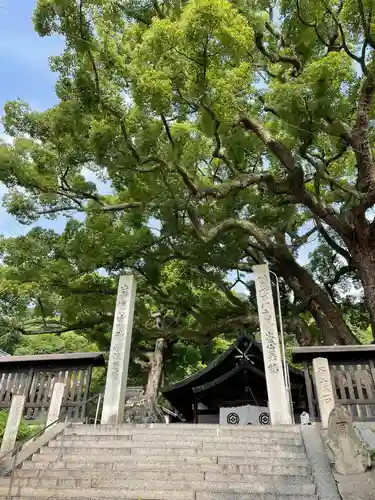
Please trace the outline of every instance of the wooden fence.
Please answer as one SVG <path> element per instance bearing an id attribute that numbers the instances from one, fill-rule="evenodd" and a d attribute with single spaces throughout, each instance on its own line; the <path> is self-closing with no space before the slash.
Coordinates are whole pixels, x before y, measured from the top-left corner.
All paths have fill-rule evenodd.
<path id="1" fill-rule="evenodd" d="M 312 421 L 320 421 L 319 410 L 312 371 L 312 362 L 315 357 L 322 357 L 328 359 L 332 382 L 332 386 L 336 402 L 346 406 L 350 411 L 354 421 L 375 421 L 375 345 L 366 346 L 344 346 L 306 347 L 293 349 L 293 358 L 296 363 L 303 363 L 308 405 L 308 411 Z"/>
<path id="2" fill-rule="evenodd" d="M 25 419 L 44 421 L 48 410 L 55 382 L 65 382 L 65 389 L 61 409 L 61 416 L 67 416 L 69 420 L 81 421 L 85 418 L 87 402 L 89 398 L 92 370 L 94 366 L 105 366 L 103 353 L 74 353 L 76 354 L 8 357 L 0 357 L 0 409 L 9 409 L 13 394 L 22 394 L 26 396 L 25 409 Z"/>

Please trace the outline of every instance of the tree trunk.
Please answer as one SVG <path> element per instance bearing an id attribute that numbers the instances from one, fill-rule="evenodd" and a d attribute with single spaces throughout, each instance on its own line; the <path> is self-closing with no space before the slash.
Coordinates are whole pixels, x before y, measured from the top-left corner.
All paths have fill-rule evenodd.
<path id="1" fill-rule="evenodd" d="M 375 340 L 375 246 L 363 247 L 352 250 L 353 265 L 357 268 L 359 276 L 363 285 L 364 297 L 367 309 L 369 313 L 373 336 Z"/>
<path id="2" fill-rule="evenodd" d="M 341 344 L 359 344 L 359 341 L 346 324 L 341 311 L 330 299 L 328 293 L 319 286 L 313 279 L 306 269 L 299 265 L 289 251 L 284 249 L 284 251 L 277 252 L 272 257 L 271 262 L 278 275 L 283 277 L 300 300 L 309 302 L 309 309 L 322 332 L 324 341 L 326 345 Z"/>
<path id="3" fill-rule="evenodd" d="M 150 357 L 149 371 L 147 384 L 145 393 L 145 397 L 150 397 L 151 401 L 155 404 L 157 399 L 163 370 L 164 362 L 164 353 L 166 346 L 166 342 L 164 338 L 160 338 L 156 341 L 154 353 Z"/>
<path id="4" fill-rule="evenodd" d="M 338 321 L 336 321 L 333 323 L 329 320 L 324 312 L 315 301 L 312 301 L 310 305 L 310 311 L 314 318 L 317 326 L 321 330 L 322 334 L 324 345 L 343 345 L 358 344 L 358 341 L 352 341 L 351 338 L 346 338 L 346 334 L 345 331 L 347 327 L 345 323 L 344 329 L 342 325 L 338 325 Z M 340 317 L 342 313 L 339 311 Z M 342 318 L 339 321 L 344 321 Z"/>
<path id="5" fill-rule="evenodd" d="M 125 411 L 124 422 L 133 424 L 138 423 L 147 424 L 160 422 L 164 422 L 164 418 L 162 413 L 157 407 L 157 399 L 163 371 L 164 359 L 164 351 L 166 347 L 166 342 L 164 338 L 159 338 L 156 342 L 154 352 L 149 355 L 149 366 L 148 380 L 144 396 L 131 401 L 128 401 Z"/>
<path id="6" fill-rule="evenodd" d="M 311 332 L 307 324 L 304 319 L 299 316 L 290 318 L 286 318 L 284 321 L 286 327 L 292 331 L 293 331 L 300 346 L 305 347 L 315 345 L 312 337 Z"/>

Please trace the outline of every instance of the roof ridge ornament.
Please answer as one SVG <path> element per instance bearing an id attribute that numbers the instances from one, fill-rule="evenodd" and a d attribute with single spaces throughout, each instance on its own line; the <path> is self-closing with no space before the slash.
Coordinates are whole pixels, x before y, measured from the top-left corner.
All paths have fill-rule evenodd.
<path id="1" fill-rule="evenodd" d="M 245 361 L 247 361 L 253 365 L 254 365 L 254 361 L 252 360 L 256 357 L 252 355 L 248 355 L 248 353 L 250 350 L 253 344 L 253 341 L 250 341 L 248 346 L 247 346 L 246 350 L 242 351 L 236 344 L 235 349 L 240 353 L 236 355 L 235 354 L 235 359 L 239 359 Z"/>

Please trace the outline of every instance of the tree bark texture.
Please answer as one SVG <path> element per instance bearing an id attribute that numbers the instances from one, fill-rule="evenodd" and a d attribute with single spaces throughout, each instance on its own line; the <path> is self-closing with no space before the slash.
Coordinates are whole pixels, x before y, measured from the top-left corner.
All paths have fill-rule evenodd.
<path id="1" fill-rule="evenodd" d="M 375 245 L 358 248 L 352 253 L 353 257 L 353 263 L 357 269 L 357 271 L 363 285 L 364 297 L 367 309 L 369 313 L 373 336 L 375 339 Z"/>
<path id="2" fill-rule="evenodd" d="M 164 364 L 164 352 L 166 348 L 166 342 L 164 338 L 159 338 L 156 342 L 154 352 L 150 358 L 149 371 L 147 384 L 145 393 L 145 397 L 150 397 L 155 403 L 158 396 L 158 392 L 160 387 Z"/>
<path id="3" fill-rule="evenodd" d="M 166 342 L 164 338 L 159 338 L 156 342 L 154 352 L 149 357 L 150 359 L 148 367 L 149 368 L 148 379 L 145 394 L 139 398 L 128 402 L 125 411 L 125 422 L 134 424 L 135 423 L 150 423 L 165 422 L 162 412 L 157 408 L 157 400 L 163 372 L 164 360 L 164 353 L 166 346 Z"/>
<path id="4" fill-rule="evenodd" d="M 272 257 L 273 267 L 276 271 L 278 275 L 283 277 L 295 293 L 296 297 L 303 302 L 308 302 L 308 307 L 322 333 L 323 338 L 325 345 L 342 344 L 359 344 L 358 340 L 345 322 L 341 311 L 330 299 L 328 293 L 319 286 L 305 269 L 297 263 L 292 255 L 288 251 L 283 254 L 278 254 Z"/>

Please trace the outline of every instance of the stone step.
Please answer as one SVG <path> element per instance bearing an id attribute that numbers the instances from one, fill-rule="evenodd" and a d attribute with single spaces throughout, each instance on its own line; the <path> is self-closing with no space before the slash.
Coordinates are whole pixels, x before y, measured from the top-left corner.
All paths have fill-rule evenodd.
<path id="1" fill-rule="evenodd" d="M 30 487 L 17 488 L 12 488 L 11 500 L 36 500 L 40 499 L 53 500 L 71 500 L 76 499 L 81 500 L 85 499 L 90 500 L 171 500 L 170 492 L 166 492 L 163 490 L 146 491 L 142 489 L 126 491 L 122 490 L 115 490 L 109 491 L 91 488 L 87 489 L 64 489 L 60 490 L 52 488 L 41 489 L 37 489 Z M 190 491 L 176 491 L 173 492 L 173 500 L 195 500 L 195 494 Z M 0 499 L 9 500 L 8 488 L 0 487 Z"/>
<path id="2" fill-rule="evenodd" d="M 309 476 L 311 475 L 310 467 L 306 465 L 273 465 L 266 461 L 260 464 L 258 460 L 256 465 L 219 464 L 213 463 L 203 463 L 177 462 L 163 462 L 162 470 L 168 472 L 179 472 L 182 468 L 185 472 L 198 473 L 225 473 L 229 472 L 236 473 L 258 475 L 286 475 Z M 118 474 L 122 477 L 125 474 L 133 474 L 134 472 L 143 471 L 157 472 L 161 470 L 160 462 L 135 462 L 133 460 L 126 462 L 103 462 L 85 461 L 84 465 L 81 461 L 53 462 L 53 468 L 48 469 L 48 475 L 55 470 L 62 471 L 69 471 L 73 476 L 75 472 L 90 474 L 93 471 L 105 471 L 106 476 L 109 474 Z M 47 466 L 46 462 L 39 462 L 28 460 L 23 463 L 22 470 L 35 471 L 35 473 L 43 473 Z"/>
<path id="3" fill-rule="evenodd" d="M 213 491 L 209 492 L 196 492 L 195 500 L 318 500 L 316 496 L 295 495 L 263 494 L 251 494 L 239 492 L 231 491 Z M 14 500 L 19 500 L 17 499 L 11 499 Z"/>
<path id="4" fill-rule="evenodd" d="M 288 495 L 268 494 L 251 494 L 231 491 L 219 492 L 221 491 L 207 492 L 199 492 L 192 494 L 189 492 L 174 492 L 173 499 L 171 499 L 170 495 L 163 492 L 155 492 L 133 491 L 125 496 L 121 491 L 111 493 L 104 496 L 102 492 L 96 492 L 97 496 L 93 496 L 92 490 L 83 491 L 81 495 L 77 492 L 71 492 L 69 497 L 66 493 L 59 491 L 53 491 L 49 490 L 41 490 L 36 494 L 28 493 L 28 496 L 11 496 L 12 500 L 33 500 L 37 499 L 56 500 L 74 500 L 72 499 L 87 500 L 144 500 L 317 500 L 317 496 Z M 8 500 L 8 495 L 0 492 L 0 500 Z"/>
<path id="5" fill-rule="evenodd" d="M 275 432 L 300 434 L 300 425 L 261 426 L 253 425 L 234 425 L 202 424 L 189 424 L 185 423 L 163 424 L 156 424 L 96 424 L 73 424 L 70 428 L 73 430 L 81 430 L 88 431 L 92 430 L 96 431 L 109 430 L 121 431 L 129 429 L 138 430 L 156 429 L 158 432 L 175 430 L 180 430 L 184 431 L 191 430 L 195 432 L 207 431 L 216 432 L 216 428 L 224 432 L 240 431 L 239 430 L 252 433 L 267 432 Z"/>
<path id="6" fill-rule="evenodd" d="M 74 451 L 69 453 L 65 451 L 60 455 L 56 452 L 47 453 L 45 452 L 33 455 L 32 461 L 39 462 L 56 462 L 57 460 L 67 462 L 82 462 L 83 458 L 85 464 L 89 462 L 98 463 L 113 463 L 115 468 L 118 463 L 146 464 L 149 463 L 156 463 L 160 464 L 171 463 L 179 464 L 182 468 L 187 464 L 233 464 L 234 460 L 231 456 L 218 456 L 186 455 L 161 454 L 159 455 L 127 455 L 119 454 L 117 449 L 115 454 L 102 453 L 97 455 L 93 454 L 82 453 L 75 448 Z M 298 466 L 309 466 L 306 456 L 294 458 L 276 457 L 270 453 L 263 455 L 258 452 L 254 454 L 248 453 L 244 456 L 236 457 L 235 463 L 239 465 L 256 465 L 260 464 Z"/>
<path id="7" fill-rule="evenodd" d="M 127 451 L 126 450 L 131 448 L 133 454 L 138 449 L 142 449 L 146 447 L 150 450 L 154 448 L 158 449 L 181 450 L 195 449 L 202 450 L 204 454 L 206 450 L 242 450 L 265 451 L 298 453 L 305 454 L 304 446 L 279 444 L 275 443 L 274 444 L 266 442 L 262 444 L 254 443 L 246 443 L 213 441 L 209 442 L 189 441 L 181 442 L 177 440 L 174 441 L 140 442 L 128 440 L 122 441 L 117 440 L 107 441 L 85 441 L 75 440 L 71 441 L 66 439 L 62 441 L 58 440 L 53 440 L 48 443 L 48 448 L 74 448 L 96 450 L 109 449 L 113 450 L 116 449 Z"/>
<path id="8" fill-rule="evenodd" d="M 159 434 L 147 432 L 148 433 L 116 434 L 112 431 L 98 434 L 78 434 L 68 430 L 65 434 L 65 439 L 69 441 L 94 441 L 99 442 L 103 441 L 136 442 L 145 442 L 149 443 L 166 441 L 171 442 L 177 441 L 183 443 L 196 442 L 200 443 L 205 442 L 245 443 L 254 444 L 266 444 L 295 445 L 302 446 L 303 442 L 302 437 L 298 436 L 294 437 L 288 435 L 272 436 L 261 434 L 260 436 L 251 434 L 243 436 L 224 434 L 210 434 L 190 433 L 186 434 L 176 433 L 167 433 Z"/>
<path id="9" fill-rule="evenodd" d="M 125 456 L 129 455 L 136 456 L 149 456 L 153 455 L 162 456 L 181 456 L 183 457 L 203 455 L 209 457 L 245 457 L 261 458 L 272 457 L 290 459 L 294 459 L 305 458 L 305 454 L 303 451 L 275 450 L 271 448 L 257 450 L 251 449 L 218 449 L 214 447 L 206 447 L 202 449 L 192 448 L 172 448 L 168 447 L 148 448 L 144 447 L 124 448 L 96 448 L 83 447 L 81 443 L 79 446 L 64 446 L 60 451 L 66 454 L 77 453 L 86 458 L 89 455 L 102 455 L 104 453 L 116 456 L 120 459 Z M 47 447 L 41 449 L 41 455 L 45 454 L 47 455 L 58 454 L 59 448 Z"/>
<path id="10" fill-rule="evenodd" d="M 23 489 L 43 489 L 47 488 L 54 489 L 62 488 L 68 497 L 70 493 L 69 488 L 79 492 L 86 489 L 107 490 L 113 491 L 118 490 L 122 490 L 125 496 L 128 491 L 140 490 L 147 491 L 158 491 L 173 492 L 174 498 L 174 491 L 223 491 L 227 490 L 248 493 L 267 493 L 289 495 L 315 495 L 315 485 L 311 482 L 306 481 L 306 479 L 302 482 L 293 482 L 282 479 L 267 477 L 262 480 L 258 477 L 250 477 L 248 482 L 239 482 L 227 480 L 216 481 L 152 480 L 138 480 L 134 479 L 118 480 L 98 478 L 92 479 L 77 479 L 73 478 L 63 479 L 38 479 L 13 479 L 12 496 L 23 496 Z M 10 478 L 0 478 L 0 488 L 6 488 L 9 484 Z"/>
<path id="11" fill-rule="evenodd" d="M 291 484 L 298 485 L 312 484 L 312 478 L 309 476 L 280 476 L 237 474 L 233 472 L 212 472 L 160 471 L 140 471 L 136 469 L 129 471 L 127 475 L 122 471 L 113 472 L 104 474 L 100 471 L 96 470 L 91 472 L 65 469 L 59 470 L 58 469 L 44 470 L 20 469 L 15 473 L 13 485 L 26 486 L 31 483 L 31 479 L 34 484 L 37 480 L 46 481 L 55 481 L 55 485 L 59 485 L 61 481 L 66 481 L 69 485 L 71 480 L 75 480 L 79 486 L 90 486 L 94 483 L 103 479 L 107 485 L 110 481 L 114 485 L 118 484 L 123 485 L 125 481 L 146 481 L 150 482 L 157 481 L 183 481 L 193 483 L 209 482 L 222 483 L 256 483 L 277 484 L 280 482 Z M 8 481 L 8 477 L 3 479 Z"/>
<path id="12" fill-rule="evenodd" d="M 287 481 L 291 484 L 304 484 L 313 482 L 311 476 L 305 475 L 279 475 L 263 474 L 256 473 L 251 474 L 230 470 L 203 471 L 171 470 L 144 470 L 137 468 L 129 469 L 125 471 L 105 471 L 104 475 L 102 470 L 77 470 L 52 468 L 54 469 L 21 469 L 17 470 L 14 477 L 18 479 L 68 479 L 91 480 L 101 476 L 105 476 L 106 480 L 123 480 L 127 479 L 162 480 L 203 481 L 215 481 L 252 482 L 258 479 L 261 481 L 273 481 L 278 480 Z"/>
<path id="13" fill-rule="evenodd" d="M 183 436 L 187 435 L 196 436 L 196 435 L 203 436 L 221 436 L 254 437 L 271 437 L 283 439 L 290 438 L 301 438 L 301 434 L 300 429 L 292 431 L 282 431 L 279 427 L 263 426 L 256 427 L 254 426 L 217 426 L 213 425 L 203 429 L 176 427 L 172 425 L 168 425 L 161 428 L 155 427 L 140 427 L 128 425 L 118 426 L 106 426 L 108 425 L 98 426 L 82 425 L 69 427 L 65 432 L 66 434 L 89 435 L 146 435 L 176 435 Z"/>

